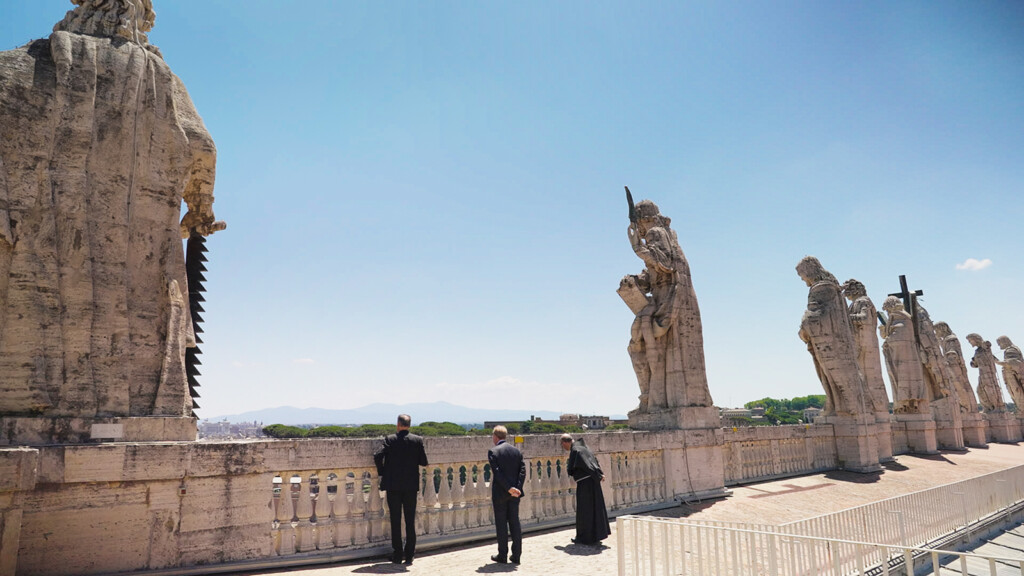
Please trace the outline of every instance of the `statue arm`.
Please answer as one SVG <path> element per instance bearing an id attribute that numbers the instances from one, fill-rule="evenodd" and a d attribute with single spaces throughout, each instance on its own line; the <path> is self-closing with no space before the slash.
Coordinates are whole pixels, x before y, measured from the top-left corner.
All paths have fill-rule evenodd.
<path id="1" fill-rule="evenodd" d="M 670 273 L 674 271 L 671 248 L 668 244 L 670 240 L 664 230 L 655 228 L 648 231 L 642 243 L 639 239 L 638 235 L 632 227 L 630 237 L 632 246 L 635 252 L 645 263 L 651 269 L 664 273 Z"/>
<path id="2" fill-rule="evenodd" d="M 172 75 L 172 89 L 177 120 L 188 140 L 191 157 L 188 178 L 182 195 L 188 210 L 181 222 L 181 233 L 183 238 L 187 238 L 193 230 L 204 237 L 226 228 L 226 223 L 216 220 L 213 209 L 216 159 L 216 149 L 212 139 L 196 110 L 183 84 L 177 76 Z"/>

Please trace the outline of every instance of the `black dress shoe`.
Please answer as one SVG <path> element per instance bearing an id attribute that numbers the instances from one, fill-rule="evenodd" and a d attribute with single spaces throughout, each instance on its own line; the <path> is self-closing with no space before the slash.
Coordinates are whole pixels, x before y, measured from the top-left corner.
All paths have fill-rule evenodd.
<path id="1" fill-rule="evenodd" d="M 404 562 L 405 565 L 412 565 L 413 563 L 413 559 L 411 558 L 407 559 Z"/>
<path id="2" fill-rule="evenodd" d="M 520 563 L 520 558 L 518 557 L 511 557 L 510 560 L 511 563 L 517 565 L 521 564 Z"/>
<path id="3" fill-rule="evenodd" d="M 489 558 L 494 562 L 502 564 L 506 564 L 507 563 L 507 559 L 498 555 L 493 555 Z"/>
<path id="4" fill-rule="evenodd" d="M 397 564 L 401 564 L 402 562 L 402 557 L 401 555 L 393 554 L 391 557 L 391 563 Z"/>

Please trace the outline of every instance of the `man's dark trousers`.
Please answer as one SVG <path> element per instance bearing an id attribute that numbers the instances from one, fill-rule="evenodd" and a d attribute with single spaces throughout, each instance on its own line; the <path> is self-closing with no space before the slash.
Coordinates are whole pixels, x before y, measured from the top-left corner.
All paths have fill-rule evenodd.
<path id="1" fill-rule="evenodd" d="M 414 517 L 417 501 L 418 491 L 398 490 L 387 490 L 387 499 L 390 515 L 393 554 L 399 554 L 402 550 L 401 525 L 403 512 L 406 524 L 405 537 L 404 559 L 412 560 L 415 551 L 416 537 L 415 521 Z"/>
<path id="2" fill-rule="evenodd" d="M 522 532 L 519 514 L 520 498 L 513 497 L 507 493 L 503 494 L 493 494 L 492 499 L 497 536 L 498 550 L 498 557 L 503 558 L 508 558 L 508 541 L 510 531 L 512 537 L 511 558 L 520 559 L 522 550 Z"/>

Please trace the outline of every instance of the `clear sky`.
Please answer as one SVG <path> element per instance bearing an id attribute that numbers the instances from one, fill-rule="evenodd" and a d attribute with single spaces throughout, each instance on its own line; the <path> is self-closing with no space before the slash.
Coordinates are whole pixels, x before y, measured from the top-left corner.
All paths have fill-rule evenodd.
<path id="1" fill-rule="evenodd" d="M 279 405 L 352 408 L 375 402 L 448 401 L 465 406 L 621 414 L 636 406 L 637 386 L 626 349 L 632 315 L 615 292 L 621 276 L 643 269 L 629 245 L 623 185 L 658 204 L 671 221 L 689 261 L 703 319 L 709 386 L 716 405 L 733 406 L 765 396 L 790 397 L 822 392 L 807 351 L 796 335 L 808 291 L 793 269 L 802 256 L 815 254 L 838 279 L 859 278 L 878 307 L 904 273 L 935 321 L 945 320 L 961 338 L 974 331 L 993 342 L 1002 333 L 1024 342 L 1024 2 L 753 2 L 338 2 L 330 0 L 155 0 L 156 25 L 149 37 L 184 83 L 219 148 L 215 212 L 229 227 L 210 238 L 199 416 L 208 417 Z M 0 0 L 0 50 L 46 36 L 71 5 L 67 0 Z"/>

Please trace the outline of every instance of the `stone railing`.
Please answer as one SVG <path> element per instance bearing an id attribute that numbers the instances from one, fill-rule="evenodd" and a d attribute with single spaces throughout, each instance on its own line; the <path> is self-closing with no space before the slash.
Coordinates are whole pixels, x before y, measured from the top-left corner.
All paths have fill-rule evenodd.
<path id="1" fill-rule="evenodd" d="M 389 520 L 371 456 L 381 439 L 325 439 L 276 441 L 121 443 L 0 449 L 0 568 L 21 575 L 80 575 L 148 571 L 179 574 L 254 569 L 345 560 L 386 554 L 390 549 Z M 694 495 L 721 494 L 721 430 L 588 433 L 585 438 L 606 472 L 604 495 L 611 516 L 668 507 Z M 429 466 L 425 467 L 417 519 L 418 549 L 494 537 L 487 459 L 490 437 L 426 438 Z M 520 445 L 529 468 L 521 514 L 525 531 L 574 523 L 574 485 L 565 473 L 566 452 L 560 448 L 557 435 L 527 436 Z"/>
<path id="2" fill-rule="evenodd" d="M 794 426 L 766 426 L 731 428 L 725 429 L 725 442 L 723 448 L 725 486 L 835 469 L 837 465 L 836 448 L 831 425 L 798 425 Z"/>
<path id="3" fill-rule="evenodd" d="M 275 473 L 267 490 L 272 503 L 274 517 L 269 528 L 275 555 L 283 557 L 318 551 L 357 551 L 361 549 L 383 547 L 390 550 L 390 524 L 384 492 L 380 491 L 376 470 L 367 457 L 360 466 L 286 470 Z M 491 502 L 491 471 L 485 457 L 490 438 L 476 439 L 445 438 L 427 440 L 428 455 L 438 443 L 469 443 L 485 458 L 471 460 L 463 457 L 431 464 L 421 470 L 421 490 L 417 505 L 416 530 L 420 547 L 490 536 L 494 532 Z M 612 516 L 621 511 L 665 507 L 666 491 L 662 450 L 596 452 L 608 477 L 604 485 L 607 505 Z M 539 455 L 525 460 L 527 471 L 520 516 L 526 530 L 571 524 L 575 517 L 574 484 L 565 472 L 566 452 Z M 557 443 L 557 437 L 546 436 L 543 441 Z"/>

